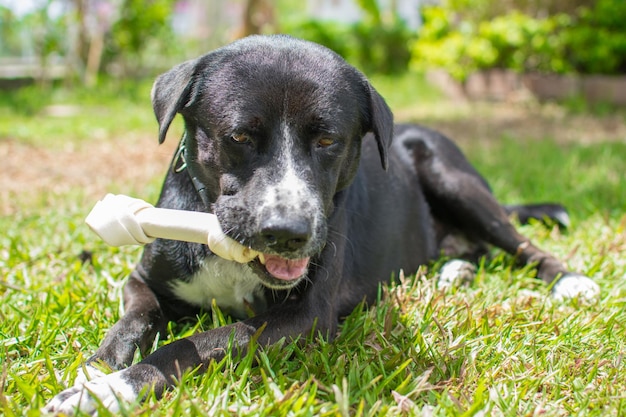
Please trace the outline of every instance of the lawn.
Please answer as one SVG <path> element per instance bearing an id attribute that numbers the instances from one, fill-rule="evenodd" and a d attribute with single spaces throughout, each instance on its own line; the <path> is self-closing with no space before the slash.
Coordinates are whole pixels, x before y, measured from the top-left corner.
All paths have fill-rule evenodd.
<path id="1" fill-rule="evenodd" d="M 427 416 L 518 415 L 568 415 L 601 416 L 626 414 L 626 161 L 626 119 L 624 111 L 522 101 L 514 103 L 452 103 L 439 97 L 417 77 L 373 79 L 401 120 L 421 122 L 455 137 L 492 185 L 498 198 L 506 202 L 561 201 L 569 207 L 573 225 L 567 231 L 535 224 L 522 227 L 522 232 L 566 261 L 570 267 L 595 279 L 603 289 L 598 303 L 552 302 L 547 286 L 535 280 L 533 268 L 514 269 L 512 258 L 496 250 L 480 264 L 474 284 L 445 292 L 435 289 L 436 270 L 443 260 L 426 266 L 414 276 L 396 272 L 394 283 L 381 289 L 377 308 L 358 308 L 346 319 L 335 342 L 310 340 L 300 346 L 289 342 L 257 353 L 257 367 L 249 355 L 240 365 L 228 358 L 203 375 L 186 375 L 180 385 L 161 400 L 128 405 L 125 416 L 312 416 L 423 415 Z M 36 417 L 47 400 L 73 380 L 78 368 L 121 314 L 120 298 L 123 281 L 140 255 L 140 247 L 109 248 L 85 227 L 83 219 L 97 199 L 107 192 L 124 193 L 154 201 L 181 128 L 177 123 L 166 144 L 159 148 L 149 100 L 149 84 L 139 84 L 127 95 L 122 87 L 114 93 L 68 93 L 53 90 L 39 103 L 32 92 L 0 97 L 0 215 L 0 415 Z M 199 322 L 170 327 L 170 337 L 180 337 L 221 325 L 230 319 L 215 311 L 199 317 Z"/>

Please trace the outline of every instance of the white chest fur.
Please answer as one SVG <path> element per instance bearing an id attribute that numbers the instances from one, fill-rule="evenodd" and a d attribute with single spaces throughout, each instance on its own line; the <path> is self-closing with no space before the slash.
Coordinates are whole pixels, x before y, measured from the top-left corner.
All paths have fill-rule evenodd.
<path id="1" fill-rule="evenodd" d="M 189 282 L 179 281 L 173 284 L 173 291 L 176 296 L 189 303 L 203 308 L 210 309 L 213 301 L 224 311 L 238 318 L 244 318 L 248 317 L 246 306 L 250 306 L 257 313 L 265 309 L 266 305 L 263 287 L 259 280 L 247 266 L 231 261 L 225 260 L 216 256 L 210 256 L 204 263 L 199 271 L 190 278 Z"/>

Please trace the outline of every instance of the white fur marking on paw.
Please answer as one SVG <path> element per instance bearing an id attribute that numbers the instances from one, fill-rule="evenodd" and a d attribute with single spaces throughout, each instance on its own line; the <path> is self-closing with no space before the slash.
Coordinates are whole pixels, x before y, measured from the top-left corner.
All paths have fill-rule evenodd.
<path id="1" fill-rule="evenodd" d="M 600 294 L 600 286 L 592 280 L 584 275 L 569 273 L 560 278 L 552 288 L 552 294 L 553 298 L 559 301 L 575 298 L 577 298 L 588 301 L 592 301 L 598 298 Z"/>
<path id="2" fill-rule="evenodd" d="M 474 280 L 476 269 L 474 265 L 467 261 L 456 259 L 447 262 L 441 267 L 437 284 L 439 288 L 444 288 L 456 287 L 466 283 L 470 283 Z"/>
<path id="3" fill-rule="evenodd" d="M 87 382 L 92 380 L 106 376 L 107 374 L 100 370 L 90 365 L 86 364 L 78 369 L 76 377 L 74 381 L 74 386 L 81 387 Z"/>
<path id="4" fill-rule="evenodd" d="M 137 399 L 137 394 L 131 385 L 127 383 L 123 376 L 123 370 L 86 382 L 81 386 L 76 385 L 60 393 L 51 400 L 41 411 L 45 413 L 64 414 L 72 415 L 79 411 L 88 414 L 95 415 L 98 407 L 98 401 L 108 410 L 115 413 L 120 411 L 119 402 L 122 401 L 131 403 Z"/>
<path id="5" fill-rule="evenodd" d="M 557 221 L 566 227 L 570 227 L 571 225 L 571 221 L 569 215 L 564 211 L 559 211 L 561 212 L 557 212 L 557 213 L 554 217 Z"/>

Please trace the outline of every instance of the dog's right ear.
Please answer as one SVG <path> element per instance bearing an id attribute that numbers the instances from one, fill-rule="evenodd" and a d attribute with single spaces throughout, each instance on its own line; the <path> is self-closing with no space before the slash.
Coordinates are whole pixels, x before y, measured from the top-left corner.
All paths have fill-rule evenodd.
<path id="1" fill-rule="evenodd" d="M 170 125 L 177 113 L 183 108 L 189 105 L 193 97 L 191 93 L 193 86 L 194 76 L 198 61 L 196 60 L 190 60 L 174 67 L 169 71 L 159 76 L 152 87 L 151 98 L 155 115 L 159 124 L 159 143 L 163 143 Z"/>

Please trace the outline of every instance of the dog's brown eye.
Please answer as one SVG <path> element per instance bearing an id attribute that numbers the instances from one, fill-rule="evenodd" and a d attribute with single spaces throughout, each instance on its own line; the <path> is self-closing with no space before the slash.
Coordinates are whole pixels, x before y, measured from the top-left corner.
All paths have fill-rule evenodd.
<path id="1" fill-rule="evenodd" d="M 331 138 L 329 138 L 323 137 L 325 138 L 320 138 L 317 143 L 318 147 L 325 148 L 330 146 L 334 144 L 335 142 L 335 140 Z"/>
<path id="2" fill-rule="evenodd" d="M 243 133 L 239 133 L 231 135 L 231 139 L 235 142 L 241 144 L 249 143 L 250 142 L 250 138 L 247 134 Z"/>

